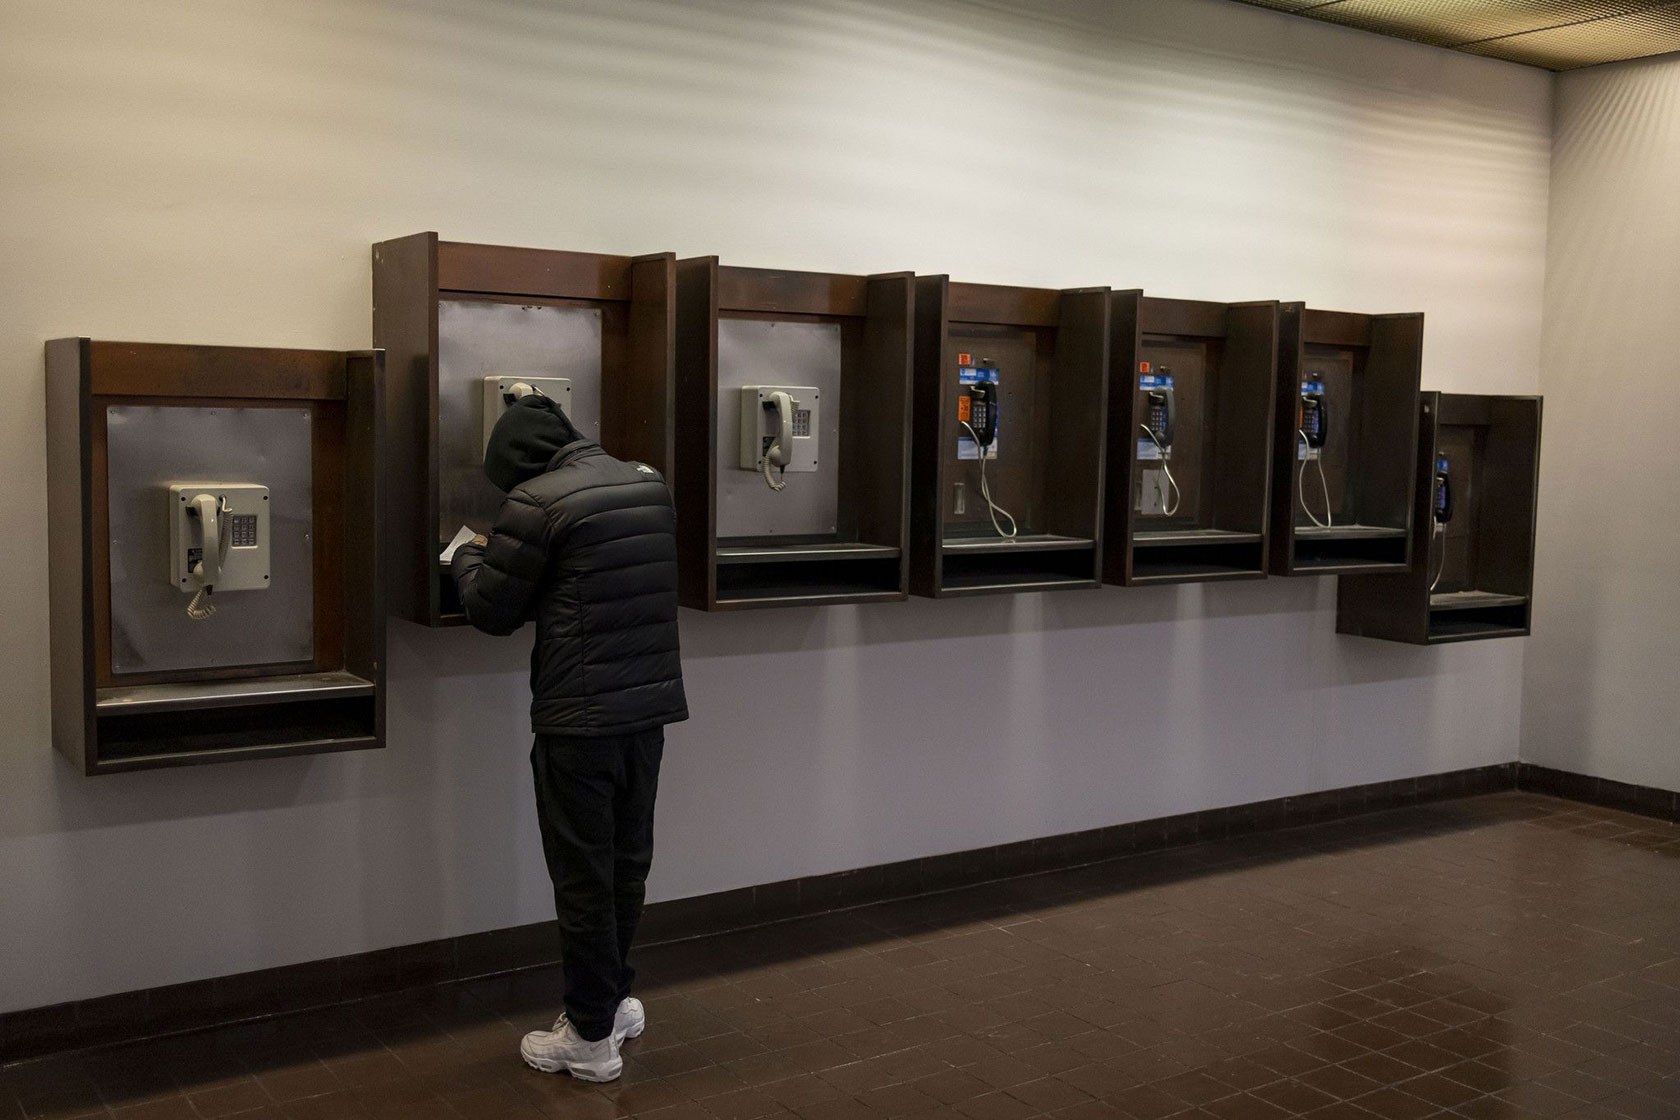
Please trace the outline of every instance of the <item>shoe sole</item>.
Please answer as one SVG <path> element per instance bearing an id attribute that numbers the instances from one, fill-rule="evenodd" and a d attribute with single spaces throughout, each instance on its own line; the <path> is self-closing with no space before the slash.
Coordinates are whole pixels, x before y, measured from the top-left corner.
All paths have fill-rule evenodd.
<path id="1" fill-rule="evenodd" d="M 532 1057 L 521 1050 L 521 1057 L 527 1066 L 540 1073 L 551 1074 L 566 1073 L 578 1080 L 593 1083 L 608 1083 L 616 1080 L 622 1075 L 622 1060 L 617 1060 L 612 1064 L 602 1068 L 591 1068 L 587 1065 Z"/>

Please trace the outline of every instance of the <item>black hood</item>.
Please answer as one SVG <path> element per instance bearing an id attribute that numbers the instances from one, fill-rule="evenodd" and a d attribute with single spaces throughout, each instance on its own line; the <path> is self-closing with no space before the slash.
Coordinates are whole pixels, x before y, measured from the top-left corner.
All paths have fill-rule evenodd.
<path id="1" fill-rule="evenodd" d="M 505 492 L 547 471 L 551 463 L 560 450 L 585 438 L 575 428 L 556 401 L 547 396 L 534 393 L 515 401 L 495 424 L 486 452 L 484 470 L 491 482 Z"/>

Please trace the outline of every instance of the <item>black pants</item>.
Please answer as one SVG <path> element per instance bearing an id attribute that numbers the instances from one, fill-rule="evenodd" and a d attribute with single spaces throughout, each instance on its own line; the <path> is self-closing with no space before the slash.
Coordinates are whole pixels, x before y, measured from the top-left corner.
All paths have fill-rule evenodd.
<path id="1" fill-rule="evenodd" d="M 664 740 L 663 729 L 627 737 L 589 738 L 537 735 L 532 756 L 538 812 L 546 861 L 555 890 L 565 985 L 564 1005 L 569 1019 L 583 1039 L 594 1041 L 610 1035 L 617 1004 L 630 993 L 635 974 L 628 959 L 644 904 L 646 879 L 652 862 L 654 809 Z"/>

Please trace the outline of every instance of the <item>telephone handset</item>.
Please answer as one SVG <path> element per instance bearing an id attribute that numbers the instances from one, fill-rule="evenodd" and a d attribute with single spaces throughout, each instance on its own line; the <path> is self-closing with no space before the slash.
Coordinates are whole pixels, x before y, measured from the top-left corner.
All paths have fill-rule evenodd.
<path id="1" fill-rule="evenodd" d="M 186 612 L 195 622 L 209 618 L 217 609 L 208 601 L 212 593 L 264 589 L 270 585 L 268 533 L 269 493 L 265 486 L 241 483 L 179 483 L 169 486 L 170 504 L 171 581 L 182 593 L 193 593 Z"/>
<path id="2" fill-rule="evenodd" d="M 820 392 L 816 386 L 777 385 L 748 385 L 739 388 L 740 410 L 739 457 L 738 464 L 741 469 L 760 473 L 771 490 L 779 492 L 785 488 L 787 473 L 815 473 L 819 470 Z"/>
<path id="3" fill-rule="evenodd" d="M 786 391 L 777 390 L 768 394 L 761 404 L 765 412 L 775 414 L 770 425 L 773 436 L 763 455 L 765 481 L 772 490 L 779 491 L 785 488 L 785 470 L 791 460 L 793 433 L 793 400 Z M 772 466 L 781 470 L 784 478 L 772 478 L 771 472 Z"/>
<path id="4" fill-rule="evenodd" d="M 1329 426 L 1329 417 L 1323 391 L 1302 391 L 1298 412 L 1298 427 L 1307 445 L 1312 448 L 1319 449 L 1325 447 Z"/>
<path id="5" fill-rule="evenodd" d="M 1435 477 L 1435 496 L 1433 506 L 1433 515 L 1436 522 L 1443 525 L 1451 521 L 1453 514 L 1453 502 L 1450 478 L 1450 461 L 1442 457 L 1437 462 Z"/>
<path id="6" fill-rule="evenodd" d="M 984 459 L 984 452 L 995 442 L 998 424 L 998 384 L 994 381 L 979 380 L 969 384 L 969 418 L 966 422 Z"/>
<path id="7" fill-rule="evenodd" d="M 996 502 L 991 493 L 986 462 L 995 455 L 1000 413 L 999 370 L 983 358 L 976 366 L 968 353 L 958 355 L 960 384 L 966 391 L 958 398 L 959 458 L 964 457 L 962 431 L 974 445 L 978 469 L 980 494 L 987 507 L 992 526 L 1000 538 L 1011 541 L 1018 537 L 1019 529 L 1014 517 Z"/>
<path id="8" fill-rule="evenodd" d="M 1141 487 L 1147 488 L 1153 485 L 1155 493 L 1154 503 L 1146 508 L 1141 493 L 1138 499 L 1140 511 L 1172 517 L 1178 514 L 1182 501 L 1182 493 L 1174 477 L 1169 463 L 1176 424 L 1176 397 L 1171 369 L 1159 366 L 1151 374 L 1148 363 L 1143 363 L 1139 384 L 1144 396 L 1145 414 L 1139 425 L 1145 438 L 1138 440 L 1139 459 L 1151 459 L 1159 465 L 1144 471 L 1139 477 Z"/>
<path id="9" fill-rule="evenodd" d="M 204 601 L 218 583 L 223 557 L 224 538 L 220 531 L 221 498 L 201 492 L 188 505 L 189 520 L 196 519 L 200 546 L 196 554 L 197 563 L 193 564 L 194 554 L 189 548 L 188 562 L 191 567 L 191 574 L 199 589 L 188 609 L 188 614 L 196 620 L 207 616 L 216 609 Z"/>
<path id="10" fill-rule="evenodd" d="M 1446 561 L 1446 527 L 1453 517 L 1453 503 L 1450 478 L 1450 461 L 1444 457 L 1438 457 L 1433 478 L 1432 527 L 1430 542 L 1430 552 L 1436 559 L 1436 567 L 1429 586 L 1430 591 L 1434 592 L 1443 575 Z"/>
<path id="11" fill-rule="evenodd" d="M 1165 451 L 1172 446 L 1176 423 L 1176 406 L 1175 393 L 1169 369 L 1161 368 L 1153 386 L 1145 391 L 1149 417 L 1147 424 L 1155 441 Z"/>
<path id="12" fill-rule="evenodd" d="M 1323 450 L 1327 441 L 1330 421 L 1322 382 L 1308 381 L 1301 384 L 1297 414 L 1297 431 L 1301 442 L 1299 470 L 1297 480 L 1297 496 L 1303 510 L 1314 526 L 1323 529 L 1334 527 L 1333 509 L 1324 466 Z M 1305 473 L 1309 459 L 1316 464 L 1325 510 L 1325 518 L 1322 522 L 1307 504 L 1305 489 Z"/>

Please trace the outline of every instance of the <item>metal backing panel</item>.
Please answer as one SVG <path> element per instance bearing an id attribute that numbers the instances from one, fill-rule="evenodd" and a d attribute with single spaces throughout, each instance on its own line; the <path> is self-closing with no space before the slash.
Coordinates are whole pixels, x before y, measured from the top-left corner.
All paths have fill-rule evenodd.
<path id="1" fill-rule="evenodd" d="M 313 658 L 312 426 L 308 409 L 123 405 L 107 407 L 112 672 L 154 672 L 305 661 Z M 269 524 L 271 585 L 265 590 L 215 593 L 216 614 L 199 622 L 185 614 L 190 597 L 172 584 L 169 555 L 170 483 L 197 481 L 254 483 L 268 487 L 271 501 Z"/>
<path id="2" fill-rule="evenodd" d="M 718 324 L 717 536 L 721 539 L 735 538 L 829 536 L 837 533 L 842 330 L 838 323 L 801 322 L 722 318 Z M 815 385 L 821 396 L 816 473 L 788 474 L 783 492 L 770 491 L 759 472 L 742 470 L 739 465 L 740 389 L 747 385 Z"/>
<path id="3" fill-rule="evenodd" d="M 1680 4 L 1672 0 L 1240 0 L 1245 3 L 1420 42 L 1558 70 L 1680 50 Z"/>
<path id="4" fill-rule="evenodd" d="M 463 523 L 482 533 L 490 527 L 505 496 L 483 475 L 483 380 L 485 376 L 564 377 L 571 380 L 571 421 L 587 438 L 600 438 L 602 355 L 602 315 L 599 308 L 517 304 L 461 300 L 440 302 L 438 320 L 438 438 L 440 507 L 439 534 L 446 542 Z"/>

